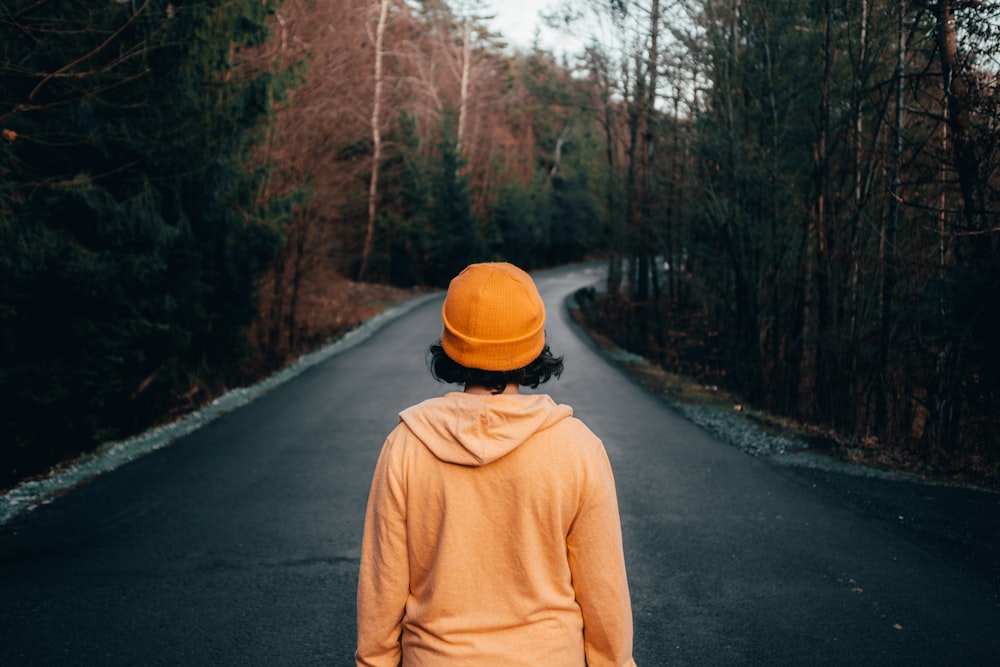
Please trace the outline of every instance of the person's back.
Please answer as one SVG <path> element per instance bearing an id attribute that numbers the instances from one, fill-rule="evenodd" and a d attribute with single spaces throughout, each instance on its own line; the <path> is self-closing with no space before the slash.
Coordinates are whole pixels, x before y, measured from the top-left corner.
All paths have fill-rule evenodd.
<path id="1" fill-rule="evenodd" d="M 543 394 L 519 394 L 517 383 L 534 386 L 561 372 L 562 360 L 552 357 L 544 343 L 544 308 L 528 276 L 509 264 L 472 265 L 451 284 L 443 312 L 445 326 L 441 345 L 432 346 L 432 369 L 439 379 L 466 383 L 466 391 L 448 393 L 405 410 L 380 455 L 369 498 L 358 593 L 358 665 L 523 665 L 570 666 L 634 665 L 631 656 L 632 623 L 614 482 L 602 442 L 565 407 Z M 513 345 L 519 331 L 529 333 Z"/>

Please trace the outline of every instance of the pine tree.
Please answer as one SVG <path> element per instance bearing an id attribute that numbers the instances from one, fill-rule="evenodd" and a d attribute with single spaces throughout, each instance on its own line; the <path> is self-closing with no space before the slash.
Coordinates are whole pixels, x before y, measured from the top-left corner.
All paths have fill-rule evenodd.
<path id="1" fill-rule="evenodd" d="M 487 260 L 490 256 L 472 212 L 468 178 L 462 171 L 463 161 L 460 155 L 451 114 L 445 114 L 439 151 L 440 166 L 434 184 L 430 223 L 435 231 L 430 246 L 427 280 L 431 284 L 443 286 L 455 275 L 470 263 Z"/>
<path id="2" fill-rule="evenodd" d="M 102 3 L 84 10 L 70 0 L 52 0 L 0 8 L 0 126 L 4 139 L 0 153 L 0 346 L 0 400 L 5 405 L 0 431 L 0 482 L 87 446 L 134 430 L 160 416 L 165 399 L 184 391 L 195 401 L 205 385 L 220 384 L 241 357 L 244 327 L 255 313 L 254 280 L 275 253 L 288 201 L 257 202 L 266 167 L 255 162 L 251 153 L 275 100 L 291 79 L 275 71 L 249 72 L 239 59 L 246 49 L 262 44 L 269 34 L 267 19 L 279 3 L 268 0 L 122 3 Z"/>
<path id="3" fill-rule="evenodd" d="M 421 142 L 416 130 L 415 116 L 403 111 L 389 134 L 387 156 L 382 168 L 384 185 L 379 210 L 379 224 L 372 254 L 372 276 L 398 286 L 411 286 L 423 284 L 428 244 L 428 220 L 433 182 L 426 158 L 421 152 Z"/>

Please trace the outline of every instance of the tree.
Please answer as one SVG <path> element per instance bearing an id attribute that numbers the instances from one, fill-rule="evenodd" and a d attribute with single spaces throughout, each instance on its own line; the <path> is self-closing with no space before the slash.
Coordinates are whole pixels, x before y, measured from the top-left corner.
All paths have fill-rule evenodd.
<path id="1" fill-rule="evenodd" d="M 997 455 L 988 447 L 1000 444 L 1000 419 L 996 417 L 995 402 L 1000 394 L 1000 356 L 995 349 L 1000 332 L 1000 316 L 994 306 L 1000 285 L 1000 227 L 995 221 L 1000 208 L 1000 133 L 996 121 L 1000 107 L 995 64 L 1000 34 L 1000 4 L 994 2 L 962 3 L 951 0 L 939 0 L 928 7 L 933 14 L 935 43 L 940 67 L 945 149 L 942 161 L 957 182 L 957 198 L 961 208 L 946 232 L 951 238 L 954 265 L 948 280 L 948 306 L 945 312 L 951 325 L 947 344 L 939 351 L 941 384 L 934 411 L 940 415 L 937 446 L 943 453 L 955 449 L 955 442 L 967 438 L 977 445 L 972 448 L 976 455 Z M 959 33 L 964 33 L 971 44 L 959 47 Z"/>
<path id="2" fill-rule="evenodd" d="M 432 209 L 434 177 L 429 159 L 422 150 L 422 139 L 416 131 L 417 122 L 413 115 L 403 110 L 392 128 L 388 143 L 390 148 L 383 168 L 386 185 L 380 205 L 380 218 L 377 230 L 377 248 L 381 249 L 373 254 L 373 274 L 394 285 L 409 286 L 426 284 L 425 275 L 428 263 L 428 249 L 431 245 Z"/>
<path id="3" fill-rule="evenodd" d="M 431 285 L 443 286 L 469 263 L 491 259 L 489 252 L 482 238 L 478 224 L 473 215 L 470 201 L 468 177 L 463 173 L 463 161 L 459 153 L 453 113 L 446 113 L 443 123 L 442 138 L 439 148 L 440 160 L 432 191 L 431 216 L 433 235 L 429 250 L 427 273 L 427 279 Z"/>
<path id="4" fill-rule="evenodd" d="M 996 52 L 999 6 L 994 2 L 892 2 L 860 0 L 840 4 L 802 0 L 695 0 L 669 6 L 685 10 L 691 21 L 667 31 L 672 41 L 645 27 L 629 32 L 630 57 L 613 61 L 595 48 L 588 53 L 594 72 L 615 72 L 608 109 L 625 110 L 625 122 L 605 124 L 625 133 L 608 132 L 609 164 L 620 158 L 623 200 L 612 207 L 624 211 L 635 247 L 668 256 L 666 317 L 673 323 L 667 341 L 681 341 L 698 360 L 685 359 L 681 343 L 666 357 L 754 397 L 759 404 L 869 440 L 913 450 L 1000 456 L 996 420 L 985 404 L 996 397 L 1000 366 L 987 341 L 1000 327 L 990 307 L 998 285 L 997 234 L 984 212 L 997 212 Z M 663 301 L 657 272 L 646 273 L 641 255 L 631 250 L 629 309 L 617 311 L 633 331 L 624 341 L 655 357 L 664 343 L 636 328 L 644 276 L 650 276 L 650 305 Z M 685 83 L 675 91 L 675 109 L 691 108 L 667 117 L 664 97 L 643 95 L 657 86 L 652 60 Z M 656 2 L 610 4 L 626 24 L 641 14 L 653 26 Z M 674 148 L 669 168 L 652 166 L 664 145 Z M 617 293 L 616 267 L 613 261 L 608 292 Z M 672 174 L 664 184 L 654 176 Z"/>
<path id="5" fill-rule="evenodd" d="M 378 177 L 382 154 L 381 127 L 382 91 L 384 83 L 383 69 L 384 45 L 389 4 L 389 0 L 380 0 L 374 43 L 374 91 L 371 118 L 371 130 L 372 152 L 368 199 L 368 221 L 358 276 L 361 280 L 365 279 L 372 252 L 372 246 L 377 214 L 378 186 Z"/>
<path id="6" fill-rule="evenodd" d="M 11 467 L 39 466 L 88 443 L 125 433 L 163 415 L 179 393 L 194 401 L 205 386 L 225 382 L 246 349 L 243 331 L 255 314 L 255 280 L 273 255 L 288 206 L 282 199 L 259 206 L 257 196 L 268 170 L 250 154 L 275 100 L 289 81 L 271 70 L 242 74 L 240 55 L 265 41 L 277 2 L 176 2 L 106 3 L 83 10 L 66 0 L 46 0 L 0 9 L 0 40 L 6 54 L 0 66 L 0 123 L 5 139 L 0 150 L 0 181 L 4 181 L 0 223 L 0 336 L 4 350 L 0 394 L 5 406 L 0 450 Z"/>

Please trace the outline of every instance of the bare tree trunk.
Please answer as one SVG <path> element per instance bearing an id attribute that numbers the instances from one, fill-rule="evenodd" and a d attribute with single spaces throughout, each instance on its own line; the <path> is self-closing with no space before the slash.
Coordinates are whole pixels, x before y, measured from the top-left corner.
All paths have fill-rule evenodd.
<path id="1" fill-rule="evenodd" d="M 852 352 L 848 371 L 851 379 L 850 396 L 852 405 L 856 406 L 854 418 L 854 428 L 856 433 L 864 433 L 867 427 L 867 415 L 869 411 L 862 402 L 866 380 L 861 372 L 861 357 L 860 348 L 862 321 L 861 316 L 862 218 L 867 198 L 869 180 L 865 176 L 871 172 L 870 164 L 866 169 L 864 159 L 864 136 L 865 90 L 867 79 L 866 71 L 868 55 L 869 0 L 861 0 L 861 12 L 859 32 L 859 53 L 856 65 L 855 88 L 855 109 L 854 137 L 855 167 L 854 207 L 849 233 L 849 248 L 850 272 L 846 305 L 849 319 L 848 334 Z"/>
<path id="2" fill-rule="evenodd" d="M 779 260 L 773 259 L 765 267 L 767 284 L 771 286 L 767 308 L 769 312 L 760 321 L 757 339 L 758 345 L 758 355 L 763 364 L 761 368 L 762 373 L 779 367 L 781 363 L 781 329 L 783 325 L 781 297 L 777 287 L 781 268 Z M 765 18 L 765 38 L 763 42 L 767 79 L 769 110 L 771 156 L 778 156 L 780 152 L 780 140 L 778 106 L 776 92 L 777 88 L 774 78 L 777 66 L 772 53 L 769 18 Z M 773 157 L 768 160 L 768 183 L 769 189 L 767 218 L 769 222 L 768 248 L 773 257 L 777 258 L 777 251 L 785 242 L 779 211 L 780 186 L 778 169 Z"/>
<path id="3" fill-rule="evenodd" d="M 642 154 L 640 143 L 643 137 L 644 106 L 646 101 L 644 92 L 645 82 L 642 70 L 642 54 L 638 50 L 631 54 L 634 70 L 634 85 L 631 102 L 627 103 L 628 125 L 628 137 L 625 191 L 627 200 L 626 207 L 627 220 L 626 225 L 628 235 L 627 248 L 629 269 L 628 274 L 628 297 L 633 303 L 637 298 L 638 285 L 636 271 L 636 250 L 640 243 L 641 198 L 640 194 L 642 178 L 639 162 Z"/>
<path id="4" fill-rule="evenodd" d="M 900 2 L 897 29 L 897 58 L 894 76 L 895 111 L 894 132 L 894 141 L 891 172 L 889 210 L 885 220 L 881 243 L 880 258 L 882 277 L 880 300 L 881 313 L 880 324 L 880 385 L 876 397 L 875 428 L 885 435 L 891 432 L 890 416 L 890 376 L 891 371 L 890 354 L 893 311 L 893 301 L 896 279 L 896 236 L 900 215 L 904 111 L 903 98 L 903 74 L 906 50 L 905 14 L 906 2 Z"/>
<path id="5" fill-rule="evenodd" d="M 849 286 L 850 314 L 849 333 L 854 349 L 857 349 L 858 332 L 857 327 L 860 298 L 859 292 L 861 263 L 860 258 L 860 234 L 861 210 L 863 206 L 864 182 L 863 171 L 864 101 L 863 91 L 865 86 L 864 75 L 867 60 L 869 11 L 868 0 L 862 0 L 859 37 L 859 54 L 855 82 L 856 90 L 854 151 L 855 155 L 855 174 L 854 203 L 855 213 L 850 232 L 850 253 L 851 269 Z M 855 371 L 858 357 L 855 353 L 853 360 Z"/>
<path id="6" fill-rule="evenodd" d="M 457 151 L 460 156 L 465 156 L 464 141 L 465 137 L 469 102 L 469 86 L 471 74 L 471 62 L 472 58 L 471 47 L 471 26 L 469 18 L 465 18 L 463 22 L 462 45 L 462 63 L 460 89 L 460 98 L 458 114 L 457 141 Z"/>
<path id="7" fill-rule="evenodd" d="M 280 344 L 283 315 L 285 284 L 285 270 L 287 246 L 280 250 L 276 259 L 271 268 L 273 279 L 268 315 L 268 331 L 266 337 L 267 355 L 273 359 L 278 358 L 278 348 Z"/>
<path id="8" fill-rule="evenodd" d="M 645 56 L 645 67 L 636 74 L 646 79 L 645 90 L 645 98 L 640 109 L 641 116 L 640 125 L 642 134 L 640 140 L 638 192 L 639 201 L 638 218 L 638 262 L 636 299 L 641 302 L 648 301 L 652 277 L 650 272 L 655 270 L 650 254 L 655 251 L 652 229 L 652 185 L 654 145 L 657 135 L 653 124 L 658 85 L 660 5 L 659 0 L 651 0 L 649 33 L 650 41 L 649 51 Z M 653 324 L 658 327 L 658 321 Z"/>
<path id="9" fill-rule="evenodd" d="M 292 268 L 292 277 L 291 292 L 288 309 L 286 314 L 287 320 L 286 324 L 287 332 L 288 350 L 290 354 L 294 354 L 296 345 L 299 339 L 297 325 L 297 309 L 303 278 L 305 271 L 304 260 L 306 240 L 309 234 L 309 225 L 303 220 L 303 225 L 297 226 L 294 244 L 294 254 Z"/>
<path id="10" fill-rule="evenodd" d="M 614 141 L 614 127 L 613 108 L 609 90 L 605 88 L 604 111 L 604 121 L 605 141 L 608 178 L 606 198 L 608 208 L 609 242 L 611 253 L 608 270 L 607 291 L 610 297 L 615 301 L 619 297 L 622 281 L 620 229 L 621 225 L 618 215 L 617 181 L 616 176 L 617 162 L 615 158 Z"/>
<path id="11" fill-rule="evenodd" d="M 991 236 L 986 232 L 987 218 L 981 163 L 974 137 L 972 120 L 969 108 L 970 88 L 966 73 L 961 69 L 955 25 L 955 0 L 939 0 L 933 7 L 936 21 L 935 39 L 940 56 L 944 97 L 945 134 L 958 180 L 963 222 L 960 232 L 953 240 L 952 261 L 967 270 L 981 275 L 990 271 L 994 261 Z M 960 334 L 948 340 L 939 357 L 941 386 L 937 409 L 939 425 L 938 446 L 941 451 L 953 447 L 957 440 L 964 413 L 969 409 L 968 376 L 976 372 L 968 350 L 976 344 L 968 327 Z M 943 271 L 946 258 L 944 219 L 939 222 L 939 260 Z"/>
<path id="12" fill-rule="evenodd" d="M 679 110 L 681 90 L 679 81 L 675 83 L 673 105 L 673 130 L 670 173 L 669 212 L 665 234 L 666 245 L 665 254 L 668 265 L 667 290 L 671 310 L 676 310 L 679 303 L 680 253 L 677 241 L 680 235 L 680 221 L 683 196 L 682 191 L 682 173 L 681 160 L 682 156 L 680 119 Z"/>
<path id="13" fill-rule="evenodd" d="M 609 298 L 615 302 L 619 298 L 622 279 L 621 272 L 621 244 L 619 238 L 619 230 L 621 226 L 617 217 L 618 205 L 618 198 L 616 173 L 618 166 L 615 154 L 615 136 L 614 131 L 615 123 L 608 58 L 606 53 L 596 48 L 591 48 L 588 55 L 600 95 L 600 114 L 598 118 L 604 133 L 604 142 L 607 179 L 605 186 L 605 204 L 607 208 L 607 231 L 605 240 L 609 249 L 608 272 L 606 287 Z"/>
<path id="14" fill-rule="evenodd" d="M 954 157 L 963 203 L 963 213 L 968 234 L 976 235 L 983 231 L 984 201 L 980 176 L 980 162 L 971 130 L 971 122 L 967 101 L 969 92 L 964 73 L 959 70 L 957 38 L 955 27 L 955 0 L 939 0 L 934 6 L 936 12 L 937 28 L 935 34 L 940 55 L 945 97 L 947 121 L 951 129 Z"/>
<path id="15" fill-rule="evenodd" d="M 818 413 L 818 400 L 816 387 L 818 374 L 818 356 L 820 325 L 818 298 L 819 285 L 818 274 L 820 264 L 819 256 L 823 249 L 823 237 L 825 232 L 826 198 L 829 182 L 828 136 L 830 128 L 830 99 L 832 80 L 831 5 L 829 0 L 824 1 L 823 41 L 823 64 L 824 70 L 821 94 L 819 134 L 814 152 L 814 160 L 816 199 L 814 214 L 810 216 L 806 231 L 804 272 L 802 340 L 803 348 L 799 380 L 799 411 L 807 419 L 814 419 Z"/>
<path id="16" fill-rule="evenodd" d="M 371 259 L 377 214 L 378 184 L 379 167 L 381 161 L 382 145 L 380 129 L 383 79 L 384 36 L 388 13 L 389 0 L 380 0 L 379 17 L 376 30 L 374 56 L 374 90 L 372 110 L 370 123 L 372 144 L 372 158 L 368 197 L 368 218 L 362 257 L 358 275 L 359 280 L 365 280 Z"/>

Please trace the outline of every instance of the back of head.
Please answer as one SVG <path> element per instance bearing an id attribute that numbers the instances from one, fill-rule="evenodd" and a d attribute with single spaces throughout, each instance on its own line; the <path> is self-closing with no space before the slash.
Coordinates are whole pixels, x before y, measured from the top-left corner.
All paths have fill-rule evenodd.
<path id="1" fill-rule="evenodd" d="M 508 262 L 471 264 L 451 281 L 442 310 L 443 328 L 441 344 L 448 357 L 464 367 L 491 371 L 507 371 L 522 368 L 537 358 L 545 347 L 545 307 L 534 283 L 526 272 Z"/>

